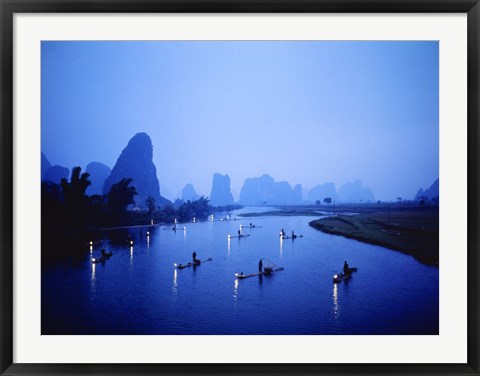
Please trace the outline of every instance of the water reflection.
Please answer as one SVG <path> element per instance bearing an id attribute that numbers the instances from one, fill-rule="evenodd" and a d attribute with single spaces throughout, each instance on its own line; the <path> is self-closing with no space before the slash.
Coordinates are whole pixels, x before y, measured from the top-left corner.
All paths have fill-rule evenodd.
<path id="1" fill-rule="evenodd" d="M 239 282 L 238 278 L 235 278 L 234 285 L 234 290 L 233 297 L 235 302 L 237 301 L 238 295 L 238 290 Z"/>
<path id="2" fill-rule="evenodd" d="M 231 246 L 231 240 L 230 236 L 228 236 L 227 245 L 227 256 L 230 256 Z"/>
<path id="3" fill-rule="evenodd" d="M 90 291 L 91 289 L 90 299 L 93 299 L 95 294 L 96 286 L 95 287 L 96 269 L 96 263 L 91 262 L 91 276 Z"/>
<path id="4" fill-rule="evenodd" d="M 177 283 L 178 271 L 175 267 L 173 275 L 173 282 L 171 290 L 171 294 L 170 299 L 171 303 L 175 304 L 177 303 L 178 293 L 178 285 Z"/>
<path id="5" fill-rule="evenodd" d="M 127 233 L 119 233 L 117 245 L 110 243 L 107 232 L 103 245 L 108 252 L 113 251 L 114 257 L 102 264 L 91 264 L 89 246 L 81 245 L 86 256 L 84 265 L 68 267 L 69 276 L 65 279 L 63 266 L 47 269 L 48 273 L 42 274 L 42 298 L 51 305 L 57 303 L 59 308 L 44 310 L 49 324 L 44 330 L 53 332 L 64 322 L 73 326 L 63 329 L 66 333 L 77 333 L 95 322 L 96 333 L 111 332 L 130 333 L 138 327 L 127 318 L 143 313 L 137 334 L 218 334 L 340 334 L 378 332 L 384 330 L 389 334 L 400 328 L 407 334 L 430 332 L 430 326 L 438 325 L 438 269 L 426 267 L 398 253 L 380 249 L 342 238 L 333 238 L 320 232 L 299 240 L 297 245 L 289 239 L 280 239 L 278 230 L 281 226 L 298 229 L 299 233 L 307 234 L 309 217 L 304 219 L 304 227 L 299 226 L 292 218 L 273 218 L 262 220 L 263 229 L 249 231 L 246 225 L 242 227 L 253 234 L 243 244 L 227 238 L 227 251 L 230 255 L 225 258 L 225 236 L 230 232 L 233 236 L 238 231 L 240 221 L 229 223 L 196 223 L 187 242 L 173 236 L 171 228 L 158 227 L 139 238 L 138 229 L 132 234 L 134 245 L 130 246 Z M 402 277 L 389 278 L 381 284 L 357 274 L 338 285 L 332 283 L 331 276 L 344 257 L 348 260 L 362 257 L 362 265 L 368 263 L 370 274 L 379 273 L 387 261 L 396 270 L 406 270 Z M 236 280 L 232 273 L 238 270 L 255 273 L 259 257 L 269 257 L 285 267 L 285 271 L 273 275 Z M 212 256 L 214 261 L 196 268 L 178 269 L 172 267 L 173 262 L 192 261 L 189 256 L 201 243 L 208 249 L 201 258 Z M 97 314 L 105 307 L 117 320 Z M 99 256 L 101 245 L 94 245 L 94 257 Z M 423 289 L 414 289 L 420 275 Z M 74 315 L 76 320 L 62 320 L 62 316 Z M 146 248 L 151 236 L 150 255 L 146 255 Z M 415 316 L 415 323 L 409 324 L 406 318 Z M 305 266 L 316 261 L 315 269 Z M 284 291 L 289 287 L 295 286 L 294 291 Z M 78 307 L 78 312 L 72 313 L 72 307 Z M 282 301 L 280 310 L 275 301 Z M 416 329 L 425 323 L 426 329 Z M 135 253 L 135 269 L 133 265 L 133 253 Z M 392 289 L 396 299 L 391 299 Z M 284 247 L 287 258 L 283 259 Z M 378 304 L 379 299 L 386 304 Z"/>
<path id="6" fill-rule="evenodd" d="M 336 322 L 337 325 L 340 314 L 340 306 L 338 300 L 338 284 L 334 283 L 333 286 L 333 310 L 334 318 Z"/>
<path id="7" fill-rule="evenodd" d="M 173 282 L 172 292 L 173 291 L 175 294 L 177 291 L 177 279 L 178 273 L 177 269 L 174 269 Z"/>

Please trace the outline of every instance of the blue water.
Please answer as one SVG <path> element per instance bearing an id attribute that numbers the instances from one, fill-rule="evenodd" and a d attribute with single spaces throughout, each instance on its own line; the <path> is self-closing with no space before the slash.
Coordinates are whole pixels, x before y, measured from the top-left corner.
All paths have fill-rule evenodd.
<path id="1" fill-rule="evenodd" d="M 276 217 L 272 216 L 186 224 L 187 230 L 176 232 L 159 227 L 144 228 L 140 236 L 140 228 L 106 233 L 102 245 L 114 254 L 106 263 L 92 264 L 90 258 L 100 256 L 100 245 L 94 246 L 91 254 L 87 247 L 85 260 L 42 268 L 42 334 L 341 334 L 439 334 L 439 269 L 418 263 L 414 258 L 398 252 L 317 231 L 308 225 L 313 217 Z M 266 276 L 235 280 L 235 272 L 256 273 L 260 258 L 267 258 L 285 269 Z M 345 259 L 358 270 L 347 283 L 332 284 L 332 276 L 341 270 Z M 214 259 L 195 268 L 175 269 L 174 264 L 190 262 L 194 249 L 199 259 Z M 242 223 L 245 227 L 251 222 L 257 226 L 253 229 L 245 228 L 250 237 L 228 239 L 228 234 L 235 235 Z M 305 236 L 294 240 L 279 240 L 280 228 Z M 129 233 L 135 243 L 132 248 L 125 242 Z"/>

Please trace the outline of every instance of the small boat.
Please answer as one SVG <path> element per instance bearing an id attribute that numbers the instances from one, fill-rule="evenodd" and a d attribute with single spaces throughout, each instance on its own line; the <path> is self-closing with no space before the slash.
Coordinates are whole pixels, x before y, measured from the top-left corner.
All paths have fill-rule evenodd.
<path id="1" fill-rule="evenodd" d="M 293 237 L 291 236 L 282 236 L 282 239 L 296 239 L 298 237 L 303 237 L 303 235 L 294 235 Z"/>
<path id="2" fill-rule="evenodd" d="M 247 274 L 246 275 L 242 273 L 236 273 L 235 275 L 237 279 L 243 279 L 255 276 L 260 276 L 264 274 L 260 272 L 257 273 Z"/>
<path id="3" fill-rule="evenodd" d="M 92 258 L 91 261 L 93 263 L 99 263 L 104 262 L 109 259 L 112 255 L 114 253 L 110 252 L 108 253 L 104 253 L 101 257 L 97 258 Z"/>
<path id="4" fill-rule="evenodd" d="M 231 236 L 233 235 L 228 235 L 228 238 L 238 238 L 247 237 L 251 235 L 249 234 L 240 234 L 242 235 L 237 235 Z"/>
<path id="5" fill-rule="evenodd" d="M 348 271 L 348 273 L 339 273 L 334 275 L 333 278 L 333 282 L 335 283 L 339 283 L 350 278 L 352 274 L 352 273 L 357 271 L 357 268 L 349 268 Z"/>
<path id="6" fill-rule="evenodd" d="M 239 273 L 235 273 L 236 278 L 239 279 L 243 279 L 256 276 L 269 275 L 270 275 L 275 271 L 281 271 L 285 269 L 282 267 L 275 267 L 277 268 L 269 267 L 264 267 L 263 272 L 260 272 L 248 274 L 243 274 L 243 272 Z"/>
<path id="7" fill-rule="evenodd" d="M 193 266 L 197 266 L 201 264 L 202 263 L 207 262 L 212 260 L 212 258 L 209 258 L 205 260 L 201 260 L 197 259 L 196 262 L 189 262 L 186 264 L 176 264 L 175 262 L 174 266 L 179 269 L 181 269 Z"/>

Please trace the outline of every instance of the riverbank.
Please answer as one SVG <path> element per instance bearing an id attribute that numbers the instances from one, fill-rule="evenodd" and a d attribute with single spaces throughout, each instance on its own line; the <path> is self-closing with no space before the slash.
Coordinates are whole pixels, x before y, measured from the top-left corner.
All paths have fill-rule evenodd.
<path id="1" fill-rule="evenodd" d="M 255 217 L 276 216 L 310 216 L 317 217 L 323 214 L 327 214 L 327 212 L 317 212 L 310 209 L 282 209 L 280 210 L 270 211 L 258 212 L 254 212 L 238 214 L 238 217 Z"/>
<path id="2" fill-rule="evenodd" d="M 398 209 L 393 207 L 388 210 L 380 210 L 350 215 L 341 215 L 319 219 L 309 222 L 311 226 L 326 233 L 338 235 L 368 243 L 381 246 L 410 255 L 425 264 L 438 266 L 439 258 L 439 216 L 438 207 L 426 207 L 422 208 L 414 207 L 402 207 Z"/>

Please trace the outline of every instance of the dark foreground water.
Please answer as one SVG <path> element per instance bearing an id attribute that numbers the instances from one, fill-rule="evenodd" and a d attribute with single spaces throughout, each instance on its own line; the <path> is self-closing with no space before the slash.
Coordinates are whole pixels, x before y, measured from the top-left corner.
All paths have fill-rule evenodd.
<path id="1" fill-rule="evenodd" d="M 236 220 L 185 224 L 188 230 L 176 232 L 159 227 L 139 229 L 106 233 L 103 246 L 114 255 L 103 264 L 92 264 L 90 258 L 100 256 L 100 246 L 94 246 L 92 254 L 86 249 L 85 260 L 54 265 L 42 268 L 42 334 L 339 334 L 439 334 L 439 269 L 421 264 L 411 257 L 383 248 L 320 232 L 307 225 L 314 217 L 259 217 Z M 235 272 L 253 273 L 257 271 L 259 258 L 267 258 L 286 269 L 267 276 L 235 280 Z M 344 259 L 358 270 L 347 283 L 332 284 L 332 275 L 342 270 Z M 199 259 L 214 258 L 200 266 L 177 270 L 173 264 L 190 262 L 194 249 Z M 258 227 L 244 230 L 250 237 L 228 239 L 228 234 L 235 235 L 241 223 L 246 227 L 251 222 Z M 294 240 L 279 240 L 280 228 L 305 236 Z M 128 234 L 133 238 L 134 247 L 126 245 Z"/>

